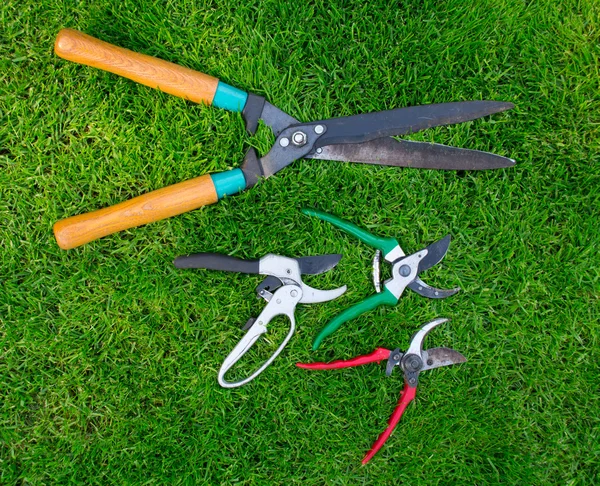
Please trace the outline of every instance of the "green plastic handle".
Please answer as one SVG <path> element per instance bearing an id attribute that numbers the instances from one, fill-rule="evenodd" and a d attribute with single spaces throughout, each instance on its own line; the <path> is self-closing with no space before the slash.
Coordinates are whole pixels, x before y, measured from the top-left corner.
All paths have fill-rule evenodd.
<path id="1" fill-rule="evenodd" d="M 314 216 L 328 222 L 352 235 L 356 237 L 366 244 L 381 251 L 385 257 L 386 255 L 395 248 L 399 246 L 397 239 L 378 237 L 360 228 L 354 224 L 327 213 L 311 209 L 303 209 L 301 210 L 305 215 Z"/>
<path id="2" fill-rule="evenodd" d="M 347 309 L 335 317 L 322 329 L 313 342 L 312 349 L 317 350 L 324 338 L 335 332 L 343 323 L 355 318 L 363 313 L 374 309 L 382 305 L 386 305 L 393 306 L 398 302 L 398 298 L 393 295 L 385 286 L 381 293 L 375 294 Z"/>

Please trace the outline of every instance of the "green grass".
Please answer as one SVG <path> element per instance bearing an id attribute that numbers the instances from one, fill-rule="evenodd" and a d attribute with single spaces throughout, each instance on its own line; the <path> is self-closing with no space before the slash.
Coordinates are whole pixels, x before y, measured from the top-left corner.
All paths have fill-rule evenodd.
<path id="1" fill-rule="evenodd" d="M 599 294 L 600 123 L 600 6 L 596 1 L 530 2 L 511 0 L 368 2 L 278 2 L 8 1 L 0 7 L 0 484 L 553 484 L 586 485 L 600 482 Z M 519 161 L 513 169 L 478 173 L 439 172 L 302 160 L 247 192 L 193 212 L 114 235 L 67 252 L 56 247 L 51 228 L 61 218 L 98 209 L 201 174 L 237 167 L 250 144 L 264 154 L 274 139 L 264 126 L 254 139 L 245 134 L 242 116 L 187 102 L 103 72 L 59 59 L 53 53 L 54 37 L 63 26 L 75 28 L 112 43 L 205 72 L 239 88 L 259 94 L 302 121 L 436 102 L 488 99 L 514 102 L 516 109 L 484 120 L 423 132 L 411 138 L 491 151 Z M 238 327 L 264 308 L 252 293 L 259 276 L 176 270 L 171 262 L 177 255 L 206 250 L 255 259 L 269 252 L 292 256 L 341 252 L 345 256 L 333 272 L 305 278 L 308 284 L 325 289 L 347 284 L 349 292 L 335 302 L 297 307 L 297 334 L 276 362 L 253 383 L 235 390 L 220 389 L 215 378 L 221 362 L 243 334 Z M 382 308 L 344 326 L 315 353 L 309 351 L 313 337 L 337 312 L 370 294 L 371 249 L 329 225 L 299 213 L 304 206 L 325 210 L 384 236 L 397 237 L 406 251 L 413 252 L 450 232 L 454 236 L 447 258 L 423 277 L 438 287 L 461 286 L 463 292 L 443 301 L 432 301 L 407 291 L 395 308 Z M 468 358 L 467 364 L 423 373 L 417 398 L 388 442 L 366 468 L 360 460 L 386 424 L 403 384 L 399 373 L 386 380 L 383 365 L 327 372 L 298 370 L 294 362 L 346 358 L 372 351 L 376 346 L 405 347 L 414 329 L 439 315 L 453 319 L 429 335 L 427 346 L 450 345 Z"/>

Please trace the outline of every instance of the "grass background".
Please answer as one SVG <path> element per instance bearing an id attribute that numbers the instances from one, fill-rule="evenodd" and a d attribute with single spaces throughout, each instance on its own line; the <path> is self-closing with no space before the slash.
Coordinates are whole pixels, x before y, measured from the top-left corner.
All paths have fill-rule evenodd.
<path id="1" fill-rule="evenodd" d="M 190 1 L 7 1 L 0 6 L 0 484 L 592 484 L 600 481 L 599 384 L 599 128 L 600 6 L 595 0 L 530 2 L 511 0 L 364 2 Z M 50 229 L 56 220 L 103 207 L 201 174 L 238 167 L 248 145 L 264 154 L 274 139 L 264 126 L 253 139 L 245 133 L 241 116 L 184 101 L 106 73 L 59 59 L 52 53 L 55 36 L 62 27 L 73 27 L 109 42 L 211 74 L 237 87 L 260 95 L 302 121 L 436 102 L 488 99 L 514 102 L 516 109 L 484 120 L 428 131 L 411 137 L 507 155 L 519 161 L 513 169 L 478 173 L 407 170 L 323 161 L 300 161 L 251 190 L 200 210 L 115 235 L 67 252 L 58 249 Z M 180 254 L 209 250 L 253 259 L 270 252 L 293 256 L 339 252 L 345 255 L 335 271 L 305 281 L 322 289 L 347 284 L 350 291 L 333 303 L 297 307 L 298 331 L 280 358 L 260 377 L 241 389 L 223 390 L 215 380 L 220 363 L 242 334 L 238 326 L 263 308 L 252 292 L 260 277 L 174 269 L 172 259 Z M 453 239 L 447 258 L 423 277 L 434 286 L 463 288 L 459 295 L 437 303 L 407 291 L 395 308 L 382 308 L 346 325 L 313 354 L 309 347 L 317 331 L 340 310 L 370 294 L 371 249 L 327 224 L 301 215 L 302 206 L 328 211 L 382 235 L 396 237 L 410 253 L 451 232 Z M 380 346 L 405 347 L 414 329 L 440 315 L 453 320 L 430 335 L 427 346 L 446 345 L 465 353 L 469 363 L 422 374 L 418 397 L 380 453 L 364 468 L 359 461 L 386 424 L 403 384 L 399 373 L 386 380 L 383 365 L 312 374 L 295 368 L 294 362 L 352 357 Z"/>

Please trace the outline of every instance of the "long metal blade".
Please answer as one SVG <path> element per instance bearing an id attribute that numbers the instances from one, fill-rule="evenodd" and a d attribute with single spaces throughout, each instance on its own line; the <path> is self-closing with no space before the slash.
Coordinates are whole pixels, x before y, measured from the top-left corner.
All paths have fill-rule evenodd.
<path id="1" fill-rule="evenodd" d="M 315 144 L 315 148 L 341 143 L 359 143 L 388 136 L 398 136 L 416 132 L 433 127 L 461 123 L 510 109 L 514 107 L 512 103 L 493 101 L 469 101 L 465 102 L 459 102 L 423 105 L 330 119 L 312 123 L 326 126 L 326 131 Z"/>
<path id="2" fill-rule="evenodd" d="M 428 251 L 427 255 L 419 261 L 418 274 L 430 268 L 440 262 L 444 257 L 448 250 L 451 238 L 448 234 L 447 236 L 433 243 L 426 248 Z"/>
<path id="3" fill-rule="evenodd" d="M 320 159 L 401 167 L 449 170 L 479 170 L 505 168 L 515 166 L 515 160 L 486 152 L 452 147 L 440 144 L 402 140 L 398 141 L 390 137 L 383 138 L 356 144 L 340 144 L 324 146 L 320 153 L 312 152 L 304 158 Z"/>
<path id="4" fill-rule="evenodd" d="M 467 362 L 466 358 L 460 353 L 450 348 L 441 347 L 424 350 L 422 353 L 422 358 L 424 365 L 421 371 L 429 370 L 431 369 Z"/>

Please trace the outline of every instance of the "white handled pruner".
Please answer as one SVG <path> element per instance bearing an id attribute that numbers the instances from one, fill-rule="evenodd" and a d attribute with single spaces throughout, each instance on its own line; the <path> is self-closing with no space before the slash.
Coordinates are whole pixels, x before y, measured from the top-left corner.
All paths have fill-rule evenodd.
<path id="1" fill-rule="evenodd" d="M 231 388 L 242 386 L 255 378 L 267 368 L 282 351 L 296 330 L 294 314 L 297 303 L 309 304 L 330 301 L 342 295 L 346 290 L 346 286 L 330 290 L 315 289 L 302 282 L 301 274 L 320 274 L 334 267 L 341 258 L 340 254 L 297 258 L 291 258 L 269 254 L 258 260 L 244 260 L 224 255 L 212 253 L 201 253 L 177 258 L 174 263 L 177 268 L 198 268 L 266 275 L 267 277 L 256 289 L 258 296 L 266 300 L 267 305 L 257 318 L 251 318 L 244 327 L 248 331 L 225 359 L 218 373 L 218 382 L 222 387 Z M 290 321 L 290 329 L 284 340 L 270 357 L 261 366 L 245 379 L 233 382 L 225 381 L 225 375 L 250 349 L 262 334 L 266 334 L 269 323 L 279 315 L 287 316 Z"/>

